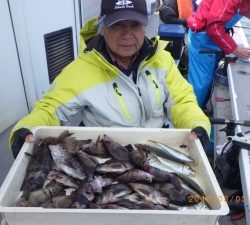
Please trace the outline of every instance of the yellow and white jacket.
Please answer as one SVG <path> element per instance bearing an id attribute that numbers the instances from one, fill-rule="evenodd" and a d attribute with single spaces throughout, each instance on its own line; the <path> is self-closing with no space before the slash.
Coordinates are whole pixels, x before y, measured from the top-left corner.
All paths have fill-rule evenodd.
<path id="1" fill-rule="evenodd" d="M 96 35 L 97 28 L 88 24 L 81 30 L 81 52 L 78 57 L 64 69 L 51 85 L 51 89 L 44 95 L 42 99 L 38 100 L 32 112 L 17 123 L 12 131 L 10 139 L 10 145 L 12 142 L 16 131 L 21 128 L 26 128 L 31 130 L 34 126 L 40 126 L 44 125 L 53 126 L 78 126 L 81 121 L 87 126 L 120 127 L 162 127 L 167 119 L 171 121 L 175 128 L 194 128 L 198 126 L 202 126 L 210 134 L 210 125 L 209 121 L 197 104 L 195 95 L 191 86 L 182 76 L 178 70 L 170 53 L 164 50 L 166 43 L 157 39 L 149 40 L 150 45 L 155 49 L 155 54 L 142 60 L 139 64 L 137 71 L 137 79 L 136 83 L 130 78 L 113 65 L 99 52 L 95 49 L 87 50 L 85 41 Z M 95 23 L 92 19 L 91 24 Z"/>

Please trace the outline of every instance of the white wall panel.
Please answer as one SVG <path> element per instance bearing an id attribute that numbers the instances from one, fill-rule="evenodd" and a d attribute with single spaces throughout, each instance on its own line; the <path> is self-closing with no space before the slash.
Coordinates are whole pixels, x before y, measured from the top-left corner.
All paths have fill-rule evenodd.
<path id="1" fill-rule="evenodd" d="M 95 17 L 99 15 L 100 11 L 101 0 L 83 0 L 81 1 L 82 13 L 82 22 L 83 24 L 87 22 L 89 19 Z"/>
<path id="2" fill-rule="evenodd" d="M 71 0 L 45 0 L 41 1 L 33 0 L 23 0 L 22 2 L 23 12 L 30 51 L 33 69 L 36 88 L 38 98 L 40 98 L 44 92 L 48 91 L 49 81 L 48 72 L 45 49 L 44 44 L 44 40 L 43 35 L 54 31 L 68 27 L 72 27 L 74 36 L 75 47 L 74 51 L 77 55 L 76 29 L 75 31 L 75 19 L 74 2 Z"/>
<path id="3" fill-rule="evenodd" d="M 42 97 L 43 93 L 47 91 L 49 87 L 49 81 L 44 40 L 44 34 L 56 31 L 68 27 L 72 27 L 73 31 L 74 51 L 75 55 L 77 55 L 77 48 L 78 43 L 77 38 L 77 33 L 80 31 L 75 27 L 79 26 L 79 21 L 76 17 L 76 8 L 79 7 L 75 5 L 76 0 L 52 0 L 54 1 L 46 0 L 41 1 L 33 0 L 9 0 L 13 17 L 14 28 L 18 38 L 17 39 L 18 48 L 20 48 L 21 62 L 22 67 L 25 71 L 24 74 L 25 86 L 28 86 L 28 90 L 34 88 L 36 99 Z M 29 59 L 25 61 L 25 53 Z M 33 81 L 33 88 L 32 85 L 32 81 L 29 81 L 32 76 Z M 25 42 L 25 47 L 22 47 L 22 42 Z"/>
<path id="4" fill-rule="evenodd" d="M 28 113 L 27 105 L 25 97 L 24 89 L 22 81 L 21 73 L 18 59 L 16 46 L 12 26 L 9 11 L 8 5 L 6 0 L 0 0 L 0 28 L 1 32 L 0 43 L 0 102 L 0 133 L 14 123 L 19 119 Z"/>

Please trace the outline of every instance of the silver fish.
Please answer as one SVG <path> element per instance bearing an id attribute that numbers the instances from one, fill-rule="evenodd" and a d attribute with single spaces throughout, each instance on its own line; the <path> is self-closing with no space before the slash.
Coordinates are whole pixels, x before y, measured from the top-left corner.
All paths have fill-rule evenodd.
<path id="1" fill-rule="evenodd" d="M 145 145 L 146 149 L 147 150 L 156 154 L 162 157 L 167 158 L 173 160 L 177 162 L 184 163 L 194 163 L 194 159 L 193 159 L 189 156 L 169 146 L 165 144 L 163 144 L 159 142 L 151 140 L 147 140 L 156 146 L 150 145 Z"/>
<path id="2" fill-rule="evenodd" d="M 166 165 L 162 164 L 156 156 L 155 154 L 150 154 L 148 155 L 149 161 L 149 165 L 156 168 L 160 169 L 164 171 L 171 172 L 176 172 L 171 168 L 167 167 Z"/>
<path id="3" fill-rule="evenodd" d="M 49 145 L 49 148 L 51 152 L 54 162 L 58 168 L 67 174 L 77 179 L 82 180 L 86 178 L 85 174 L 83 172 L 80 164 L 73 156 L 73 155 L 68 152 L 59 145 Z"/>
<path id="4" fill-rule="evenodd" d="M 189 176 L 195 176 L 195 171 L 189 166 L 185 164 L 175 162 L 171 160 L 157 156 L 156 156 L 160 162 L 167 166 L 168 167 L 169 167 L 177 173 L 183 174 Z"/>
<path id="5" fill-rule="evenodd" d="M 150 166 L 152 166 L 165 171 L 173 173 L 182 174 L 188 176 L 194 176 L 194 172 L 195 173 L 191 167 L 189 168 L 190 167 L 180 168 L 178 170 L 178 167 L 174 166 L 171 167 L 170 164 L 163 163 L 163 162 L 158 159 L 161 157 L 159 157 L 154 154 L 148 154 L 149 162 Z M 181 165 L 186 166 L 188 165 L 185 165 L 181 164 Z M 173 161 L 172 163 L 174 163 Z"/>

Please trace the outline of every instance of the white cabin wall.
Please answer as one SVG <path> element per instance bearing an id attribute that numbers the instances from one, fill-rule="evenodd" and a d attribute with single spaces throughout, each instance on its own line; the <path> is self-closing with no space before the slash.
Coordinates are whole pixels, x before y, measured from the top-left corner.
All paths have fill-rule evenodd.
<path id="1" fill-rule="evenodd" d="M 29 55 L 29 62 L 24 63 L 22 67 L 31 67 L 31 70 L 23 75 L 30 77 L 31 71 L 34 81 L 34 86 L 36 93 L 36 98 L 41 98 L 44 92 L 48 91 L 49 85 L 49 80 L 45 49 L 44 40 L 44 34 L 56 31 L 68 27 L 72 27 L 73 31 L 74 51 L 76 57 L 78 47 L 77 34 L 79 31 L 76 18 L 80 15 L 76 15 L 75 6 L 79 2 L 72 0 L 52 0 L 54 1 L 46 0 L 41 1 L 27 0 L 11 0 L 11 8 L 14 12 L 13 19 L 15 29 L 22 37 L 18 39 L 18 45 L 19 47 L 24 39 L 28 43 L 25 49 L 20 50 Z M 30 85 L 28 78 L 24 85 Z M 25 31 L 25 35 L 21 34 Z"/>
<path id="2" fill-rule="evenodd" d="M 88 0 L 82 0 L 81 2 L 81 6 L 82 22 L 83 24 L 87 22 L 90 19 L 99 15 L 100 11 L 101 0 L 92 0 L 86 1 Z"/>
<path id="3" fill-rule="evenodd" d="M 28 109 L 23 86 L 22 80 L 22 76 L 20 68 L 16 45 L 14 35 L 9 9 L 8 5 L 7 0 L 0 0 L 0 28 L 1 32 L 0 43 L 0 99 L 0 133 L 6 129 L 19 119 L 28 113 Z"/>
<path id="4" fill-rule="evenodd" d="M 44 34 L 45 34 L 69 27 L 73 28 L 74 55 L 77 56 L 78 52 L 78 42 L 80 27 L 80 15 L 79 0 L 55 0 L 51 1 L 47 0 L 40 1 L 32 0 L 0 0 L 0 27 L 1 31 L 0 42 L 0 113 L 0 133 L 4 130 L 18 121 L 19 119 L 28 114 L 28 109 L 32 109 L 37 99 L 41 98 L 44 92 L 49 89 L 49 81 L 47 64 L 44 40 Z"/>

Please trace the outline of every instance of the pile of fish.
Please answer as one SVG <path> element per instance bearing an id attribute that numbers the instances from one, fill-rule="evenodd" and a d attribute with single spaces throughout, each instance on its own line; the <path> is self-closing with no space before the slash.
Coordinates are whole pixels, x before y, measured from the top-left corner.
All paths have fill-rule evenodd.
<path id="1" fill-rule="evenodd" d="M 69 131 L 64 131 L 57 138 L 49 137 L 38 140 L 34 145 L 33 154 L 26 153 L 27 157 L 30 157 L 20 194 L 16 202 L 17 207 L 73 208 L 110 209 L 150 209 L 162 210 L 169 209 L 173 210 L 190 209 L 209 209 L 209 206 L 201 198 L 205 196 L 203 191 L 200 187 L 190 176 L 194 176 L 195 172 L 190 166 L 195 162 L 191 157 L 166 145 L 152 140 L 148 140 L 148 144 L 140 144 L 124 146 L 113 140 L 107 135 L 99 136 L 96 141 L 90 139 L 86 140 L 76 140 Z"/>

